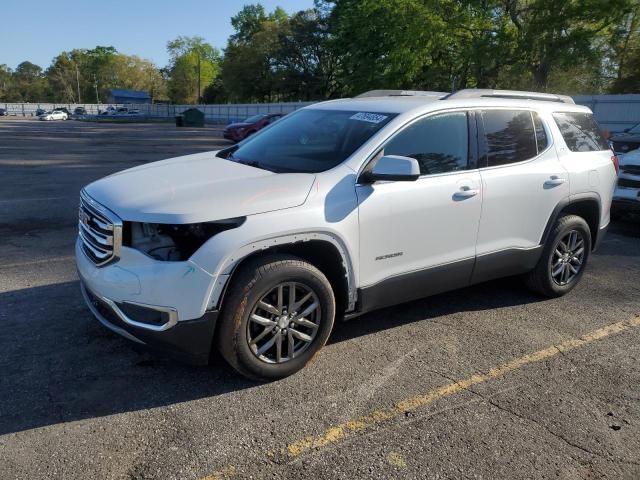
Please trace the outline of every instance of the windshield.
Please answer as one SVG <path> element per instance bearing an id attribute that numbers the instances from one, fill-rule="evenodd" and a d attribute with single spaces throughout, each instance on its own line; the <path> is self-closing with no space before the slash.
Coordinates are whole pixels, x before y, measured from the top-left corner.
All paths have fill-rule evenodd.
<path id="1" fill-rule="evenodd" d="M 260 115 L 255 115 L 247 118 L 241 123 L 254 123 L 264 118 L 266 116 L 263 114 L 258 114 Z"/>
<path id="2" fill-rule="evenodd" d="M 640 134 L 640 123 L 638 123 L 630 129 L 629 128 L 629 133 Z"/>
<path id="3" fill-rule="evenodd" d="M 221 156 L 230 160 L 277 172 L 317 173 L 331 169 L 344 161 L 363 144 L 390 121 L 397 114 L 349 111 L 304 109 L 283 118 L 268 128 L 253 136 L 231 149 L 221 152 Z"/>

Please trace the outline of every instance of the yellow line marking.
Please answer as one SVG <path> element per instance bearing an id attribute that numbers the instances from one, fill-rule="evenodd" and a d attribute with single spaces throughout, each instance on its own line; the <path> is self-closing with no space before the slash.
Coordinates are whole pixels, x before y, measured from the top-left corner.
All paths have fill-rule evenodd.
<path id="1" fill-rule="evenodd" d="M 428 392 L 411 398 L 398 401 L 394 406 L 373 411 L 369 414 L 329 428 L 321 435 L 308 437 L 288 445 L 283 453 L 291 458 L 296 457 L 308 451 L 320 449 L 326 446 L 339 441 L 355 433 L 422 407 L 429 405 L 439 399 L 467 390 L 472 386 L 500 377 L 527 365 L 545 360 L 635 327 L 640 327 L 640 315 L 636 317 L 600 328 L 576 338 L 570 339 L 558 344 L 523 356 L 492 368 L 487 373 L 473 375 L 467 378 L 444 385 Z M 228 479 L 236 476 L 237 472 L 235 467 L 230 465 L 205 477 L 201 480 L 219 480 Z M 388 461 L 400 467 L 402 457 L 389 453 Z M 274 457 L 273 452 L 266 452 L 267 457 Z"/>
<path id="2" fill-rule="evenodd" d="M 578 338 L 571 339 L 556 345 L 528 354 L 492 368 L 487 373 L 473 375 L 465 379 L 453 382 L 421 395 L 399 401 L 392 407 L 377 410 L 369 414 L 329 428 L 322 435 L 308 437 L 288 445 L 285 453 L 292 457 L 298 456 L 308 451 L 319 449 L 343 439 L 351 435 L 380 423 L 433 403 L 437 400 L 460 392 L 478 384 L 503 376 L 508 373 L 532 363 L 539 362 L 631 328 L 640 326 L 640 316 L 629 320 L 618 322 L 590 332 Z"/>
<path id="3" fill-rule="evenodd" d="M 387 456 L 387 460 L 389 464 L 397 468 L 405 468 L 406 466 L 406 462 L 402 454 L 395 452 L 391 451 Z"/>
<path id="4" fill-rule="evenodd" d="M 217 471 L 212 473 L 203 478 L 202 480 L 221 480 L 233 478 L 235 476 L 236 470 L 234 466 L 229 466 Z"/>

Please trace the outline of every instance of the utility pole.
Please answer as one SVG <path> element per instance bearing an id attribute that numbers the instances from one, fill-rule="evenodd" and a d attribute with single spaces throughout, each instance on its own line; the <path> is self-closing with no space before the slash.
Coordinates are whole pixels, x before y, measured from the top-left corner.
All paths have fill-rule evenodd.
<path id="1" fill-rule="evenodd" d="M 82 103 L 81 100 L 80 89 L 79 76 L 79 72 L 78 65 L 76 62 L 76 73 L 77 87 L 78 103 Z"/>
<path id="2" fill-rule="evenodd" d="M 98 87 L 97 78 L 95 74 L 93 74 L 94 80 L 94 85 L 96 97 L 96 104 L 100 104 L 98 92 Z"/>
<path id="3" fill-rule="evenodd" d="M 198 49 L 198 99 L 197 103 L 200 104 L 201 102 L 201 63 L 200 52 Z"/>

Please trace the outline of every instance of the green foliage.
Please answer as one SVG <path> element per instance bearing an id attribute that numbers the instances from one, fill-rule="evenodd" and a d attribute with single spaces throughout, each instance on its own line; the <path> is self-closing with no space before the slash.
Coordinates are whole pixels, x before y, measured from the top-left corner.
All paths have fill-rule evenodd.
<path id="1" fill-rule="evenodd" d="M 43 97 L 46 89 L 46 80 L 43 74 L 41 67 L 30 62 L 26 61 L 19 64 L 12 75 L 12 80 L 10 90 L 10 95 L 20 102 L 34 102 Z"/>
<path id="2" fill-rule="evenodd" d="M 414 89 L 448 91 L 472 87 L 538 90 L 570 94 L 614 92 L 619 93 L 640 93 L 640 0 L 315 0 L 314 8 L 289 14 L 279 7 L 269 13 L 258 3 L 243 6 L 231 20 L 233 30 L 223 54 L 199 37 L 179 37 L 166 44 L 171 63 L 162 70 L 145 59 L 120 53 L 110 46 L 98 46 L 93 49 L 76 49 L 57 55 L 46 70 L 25 61 L 14 70 L 0 64 L 0 101 L 106 102 L 110 88 L 149 90 L 156 100 L 169 100 L 175 103 L 218 102 L 250 102 L 316 100 L 356 94 L 373 89 Z"/>
<path id="3" fill-rule="evenodd" d="M 277 101 L 308 100 L 335 96 L 338 91 L 336 77 L 337 59 L 326 15 L 319 8 L 301 11 L 291 16 L 279 8 L 268 14 L 261 5 L 246 5 L 231 21 L 236 31 L 230 38 L 224 53 L 221 72 L 222 85 L 220 97 L 234 102 L 255 101 Z"/>
<path id="4" fill-rule="evenodd" d="M 163 80 L 159 70 L 149 61 L 140 58 L 119 53 L 112 47 L 98 46 L 91 50 L 75 49 L 69 52 L 63 52 L 55 58 L 46 73 L 50 92 L 50 99 L 54 101 L 75 103 L 86 102 L 107 102 L 110 89 L 120 88 L 150 91 L 155 98 L 163 97 Z"/>
<path id="5" fill-rule="evenodd" d="M 640 92 L 640 4 L 636 4 L 631 10 L 611 32 L 609 40 L 610 52 L 610 61 L 608 64 L 612 74 L 613 82 L 611 88 L 612 93 L 636 93 Z"/>
<path id="6" fill-rule="evenodd" d="M 203 90 L 215 80 L 219 72 L 220 55 L 217 49 L 207 43 L 200 37 L 180 37 L 168 43 L 167 48 L 171 58 L 169 69 L 168 94 L 170 99 L 175 103 L 199 103 Z"/>

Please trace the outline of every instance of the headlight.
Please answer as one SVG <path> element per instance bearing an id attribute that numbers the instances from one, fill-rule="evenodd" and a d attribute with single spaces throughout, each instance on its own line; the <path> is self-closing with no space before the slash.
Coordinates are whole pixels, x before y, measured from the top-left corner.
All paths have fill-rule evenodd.
<path id="1" fill-rule="evenodd" d="M 123 229 L 123 246 L 131 247 L 155 259 L 163 261 L 186 261 L 209 239 L 219 233 L 238 227 L 244 223 L 245 217 L 224 220 L 192 224 L 165 224 L 130 222 L 125 222 Z"/>

